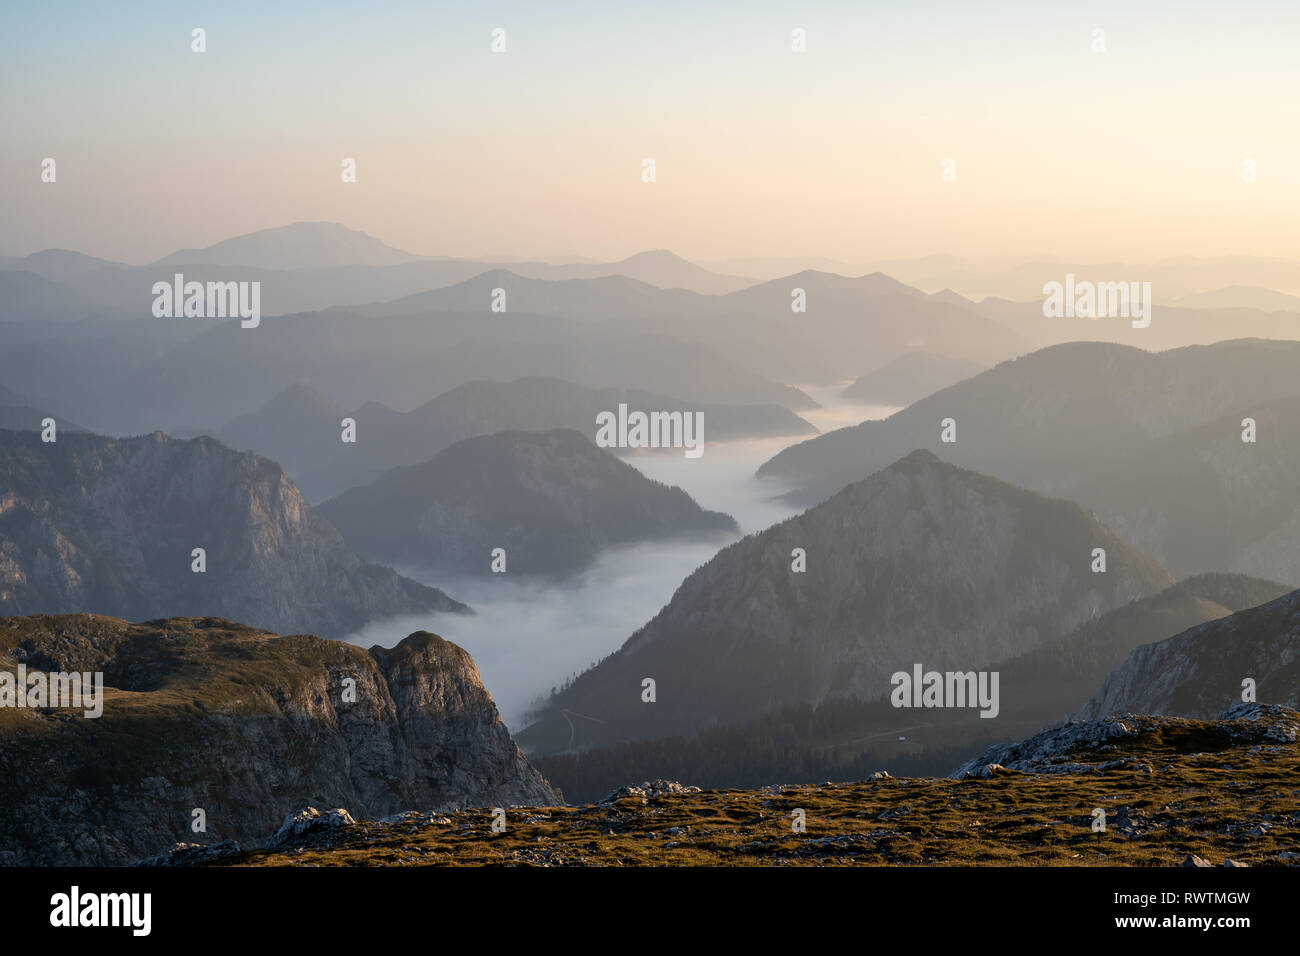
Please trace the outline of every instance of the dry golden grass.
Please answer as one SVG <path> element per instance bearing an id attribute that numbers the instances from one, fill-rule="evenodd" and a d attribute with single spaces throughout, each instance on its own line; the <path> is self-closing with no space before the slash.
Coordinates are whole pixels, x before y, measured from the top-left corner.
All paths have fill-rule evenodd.
<path id="1" fill-rule="evenodd" d="M 510 808 L 505 833 L 493 833 L 488 809 L 449 813 L 427 825 L 363 823 L 332 832 L 309 835 L 286 849 L 245 853 L 222 862 L 235 865 L 360 866 L 483 865 L 591 866 L 898 865 L 1168 866 L 1196 854 L 1219 866 L 1227 859 L 1253 865 L 1286 863 L 1283 853 L 1300 851 L 1300 746 L 1227 744 L 1209 723 L 1185 722 L 1176 731 L 1147 734 L 1124 749 L 1130 768 L 1062 775 L 1003 772 L 984 780 L 885 779 L 849 784 L 716 791 L 631 798 L 586 807 Z M 1107 811 L 1107 831 L 1092 832 L 1093 808 Z M 792 812 L 804 810 L 807 832 L 792 832 Z M 1114 753 L 1077 756 L 1085 762 L 1114 759 Z"/>

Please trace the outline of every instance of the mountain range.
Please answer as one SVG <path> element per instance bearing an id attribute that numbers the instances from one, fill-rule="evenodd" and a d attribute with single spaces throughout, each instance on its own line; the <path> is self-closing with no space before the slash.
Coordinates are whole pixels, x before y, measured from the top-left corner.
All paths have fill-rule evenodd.
<path id="1" fill-rule="evenodd" d="M 1108 343 L 1072 343 L 1040 350 L 942 390 L 885 419 L 832 431 L 783 450 L 759 468 L 759 477 L 779 479 L 797 501 L 816 501 L 916 447 L 926 447 L 950 461 L 1044 493 L 1070 498 L 1092 508 L 1130 542 L 1165 562 L 1178 575 L 1231 570 L 1300 585 L 1300 557 L 1287 530 L 1300 520 L 1300 487 L 1293 478 L 1300 461 L 1300 424 L 1295 416 L 1300 342 L 1240 340 L 1154 353 Z M 1256 422 L 1257 442 L 1242 442 L 1247 418 Z M 945 442 L 943 422 L 952 418 L 954 442 Z"/>
<path id="2" fill-rule="evenodd" d="M 390 468 L 422 462 L 457 440 L 508 430 L 542 431 L 560 427 L 577 430 L 595 440 L 598 414 L 626 405 L 631 409 L 685 412 L 703 414 L 707 442 L 815 434 L 816 428 L 781 405 L 722 405 L 695 403 L 634 389 L 591 389 L 552 378 L 532 377 L 508 382 L 477 381 L 458 386 L 403 414 L 375 401 L 350 411 L 309 386 L 291 385 L 260 408 L 217 429 L 214 435 L 233 448 L 252 450 L 281 463 L 310 501 L 318 501 L 372 481 Z M 358 423 L 355 444 L 341 442 L 341 422 L 346 416 Z"/>
<path id="3" fill-rule="evenodd" d="M 1055 643 L 1088 621 L 1172 585 L 1172 577 L 1156 561 L 1127 546 L 1097 519 L 1070 502 L 1050 499 L 942 462 L 919 450 L 796 517 L 726 547 L 684 581 L 666 607 L 611 655 L 551 699 L 519 740 L 539 754 L 635 739 L 694 734 L 707 727 L 752 719 L 786 708 L 844 698 L 871 701 L 889 697 L 891 674 L 923 664 L 926 669 L 970 671 Z M 643 680 L 655 681 L 657 703 L 642 700 Z M 1095 572 L 1097 548 L 1105 550 L 1105 573 Z M 567 713 L 585 716 L 576 737 Z"/>

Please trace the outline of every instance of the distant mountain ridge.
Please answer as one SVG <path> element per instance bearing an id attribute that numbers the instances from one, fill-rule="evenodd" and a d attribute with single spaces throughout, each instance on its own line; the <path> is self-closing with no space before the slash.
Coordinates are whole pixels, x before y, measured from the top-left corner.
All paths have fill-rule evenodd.
<path id="1" fill-rule="evenodd" d="M 257 411 L 240 417 L 216 431 L 216 436 L 233 448 L 251 450 L 282 463 L 309 500 L 321 500 L 373 480 L 389 469 L 423 462 L 457 440 L 509 430 L 543 431 L 559 427 L 577 430 L 594 440 L 597 429 L 597 415 L 625 404 L 632 410 L 698 412 L 704 416 L 706 442 L 816 433 L 814 426 L 781 405 L 721 405 L 693 402 L 634 389 L 591 389 L 553 378 L 530 377 L 507 382 L 477 381 L 458 386 L 403 414 L 375 401 L 351 411 L 305 385 L 290 386 Z M 356 444 L 340 442 L 340 422 L 347 416 L 357 422 Z"/>
<path id="2" fill-rule="evenodd" d="M 257 410 L 291 382 L 317 383 L 329 389 L 332 397 L 347 407 L 375 400 L 393 408 L 413 407 L 455 387 L 477 380 L 511 380 L 535 376 L 562 379 L 587 388 L 619 387 L 651 391 L 686 401 L 735 405 L 778 404 L 794 411 L 818 406 L 807 394 L 749 370 L 721 353 L 681 339 L 612 328 L 593 328 L 591 323 L 548 316 L 500 315 L 485 311 L 372 318 L 333 312 L 265 318 L 257 330 L 240 329 L 238 323 L 217 323 L 137 367 L 131 377 L 115 376 L 103 385 L 107 395 L 96 405 L 112 409 L 113 419 L 165 430 L 202 429 Z M 97 426 L 69 409 L 84 425 Z M 6 377 L 17 387 L 22 380 Z"/>
<path id="3" fill-rule="evenodd" d="M 887 419 L 836 430 L 785 449 L 758 468 L 758 477 L 780 479 L 801 502 L 819 500 L 919 445 L 946 459 L 1043 493 L 1074 499 L 1095 510 L 1128 541 L 1161 559 L 1179 575 L 1231 570 L 1300 585 L 1300 550 L 1285 529 L 1300 527 L 1300 503 L 1291 474 L 1300 464 L 1300 425 L 1295 416 L 1300 395 L 1300 341 L 1237 340 L 1154 353 L 1110 343 L 1081 342 L 1049 347 L 994 368 L 923 399 Z M 1257 420 L 1258 442 L 1241 441 L 1245 418 Z M 943 442 L 942 422 L 954 421 L 956 442 Z"/>
<path id="4" fill-rule="evenodd" d="M 154 269 L 193 264 L 285 270 L 316 269 L 344 266 L 391 266 L 423 258 L 386 245 L 380 240 L 339 223 L 319 222 L 297 222 L 286 226 L 266 229 L 226 239 L 204 248 L 178 250 L 151 264 Z"/>

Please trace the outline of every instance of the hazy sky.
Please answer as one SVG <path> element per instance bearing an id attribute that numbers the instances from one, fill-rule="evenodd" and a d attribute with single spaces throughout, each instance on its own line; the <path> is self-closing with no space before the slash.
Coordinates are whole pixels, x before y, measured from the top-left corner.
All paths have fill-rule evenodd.
<path id="1" fill-rule="evenodd" d="M 663 246 L 693 259 L 816 254 L 850 261 L 947 253 L 971 256 L 1041 254 L 1097 260 L 1233 253 L 1300 258 L 1300 55 L 1300 3 L 1286 2 L 769 3 L 330 2 L 74 3 L 6 1 L 0 11 L 0 256 L 60 246 L 133 263 L 296 219 L 340 221 L 416 253 L 621 256 Z M 56 158 L 58 183 L 40 183 L 41 160 Z M 340 182 L 342 158 L 357 159 L 358 183 Z M 190 52 L 193 27 L 207 30 L 207 53 Z M 807 53 L 790 52 L 794 28 L 807 30 Z M 491 53 L 491 30 L 506 30 L 506 53 Z M 645 156 L 657 163 L 657 183 L 640 181 Z M 1256 161 L 1258 181 L 1242 183 L 1242 160 Z M 955 160 L 956 182 L 941 181 L 943 159 Z M 1091 52 L 1097 28 L 1105 30 L 1106 53 Z"/>

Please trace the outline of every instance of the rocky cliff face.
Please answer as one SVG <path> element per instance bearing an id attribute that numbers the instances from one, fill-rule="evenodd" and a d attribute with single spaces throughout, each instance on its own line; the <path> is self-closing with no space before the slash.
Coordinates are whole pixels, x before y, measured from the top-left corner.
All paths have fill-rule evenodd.
<path id="1" fill-rule="evenodd" d="M 1051 500 L 940 461 L 929 452 L 917 452 L 799 516 L 729 546 L 687 579 L 664 609 L 611 657 L 579 678 L 520 739 L 540 751 L 692 732 L 713 724 L 735 722 L 790 706 L 842 697 L 873 701 L 889 697 L 891 673 L 921 664 L 927 669 L 969 671 L 1046 646 L 1108 611 L 1173 583 L 1159 564 L 1125 545 L 1091 515 L 1069 502 Z M 1107 572 L 1091 572 L 1093 548 L 1107 550 Z M 644 678 L 656 680 L 657 702 L 641 701 Z M 571 732 L 567 712 L 590 717 Z M 798 572 L 796 549 L 804 551 L 806 570 Z"/>
<path id="2" fill-rule="evenodd" d="M 442 592 L 401 577 L 391 570 L 365 563 L 349 550 L 336 530 L 310 508 L 278 464 L 248 453 L 237 453 L 211 439 L 177 440 L 162 434 L 119 440 L 88 434 L 60 434 L 57 442 L 45 444 L 32 432 L 0 431 L 0 612 L 9 614 L 56 613 L 88 610 L 136 620 L 199 612 L 241 620 L 282 632 L 312 632 L 341 637 L 374 618 L 403 613 L 468 610 Z M 194 572 L 194 548 L 205 549 L 205 572 Z"/>
<path id="3" fill-rule="evenodd" d="M 1108 675 L 1096 695 L 1085 704 L 1078 715 L 1083 718 L 1130 712 L 1207 717 L 1241 700 L 1243 679 L 1255 680 L 1257 700 L 1300 709 L 1300 589 L 1268 603 L 1195 627 L 1168 639 L 1139 647 L 1117 668 Z"/>
<path id="4" fill-rule="evenodd" d="M 112 618 L 83 614 L 0 619 L 0 671 L 103 672 L 106 687 L 101 718 L 86 718 L 81 711 L 0 708 L 0 865 L 123 864 L 146 858 L 177 842 L 260 844 L 288 815 L 305 805 L 344 806 L 368 816 L 481 806 L 554 805 L 562 799 L 528 763 L 510 737 L 467 652 L 432 634 L 418 631 L 390 649 L 357 647 L 311 636 L 283 637 L 214 618 L 179 618 L 132 624 Z M 196 810 L 202 810 L 206 830 L 193 831 Z"/>

